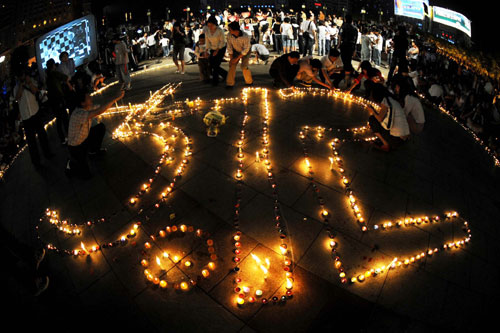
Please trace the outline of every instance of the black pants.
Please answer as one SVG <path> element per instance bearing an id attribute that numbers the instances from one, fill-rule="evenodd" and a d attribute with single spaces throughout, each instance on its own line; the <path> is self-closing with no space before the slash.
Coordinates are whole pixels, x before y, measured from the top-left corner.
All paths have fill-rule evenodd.
<path id="1" fill-rule="evenodd" d="M 224 80 L 227 76 L 227 71 L 220 67 L 222 61 L 226 51 L 226 47 L 224 46 L 223 48 L 219 50 L 216 56 L 215 55 L 214 57 L 212 52 L 210 52 L 209 59 L 210 66 L 212 71 L 212 81 L 214 84 L 218 84 L 219 78 L 220 75 Z"/>
<path id="2" fill-rule="evenodd" d="M 355 45 L 353 44 L 348 44 L 346 43 L 341 45 L 340 49 L 341 55 L 341 59 L 343 63 L 345 72 L 346 71 L 351 72 L 353 71 L 352 63 L 352 59 L 355 49 Z"/>
<path id="3" fill-rule="evenodd" d="M 314 38 L 310 37 L 308 33 L 306 37 L 302 37 L 304 38 L 304 43 L 303 54 L 304 58 L 307 54 L 308 53 L 312 56 L 313 54 Z"/>
<path id="4" fill-rule="evenodd" d="M 62 143 L 67 137 L 69 121 L 68 114 L 66 110 L 65 103 L 62 101 L 53 101 L 51 104 L 52 109 L 54 114 L 56 118 L 56 127 L 59 139 L 60 139 Z"/>
<path id="5" fill-rule="evenodd" d="M 90 177 L 90 171 L 89 166 L 87 160 L 87 152 L 97 152 L 101 147 L 102 142 L 105 134 L 106 129 L 104 124 L 101 123 L 97 125 L 90 128 L 89 134 L 87 138 L 84 142 L 77 146 L 68 146 L 70 157 L 70 169 L 72 174 L 83 177 Z"/>
<path id="6" fill-rule="evenodd" d="M 345 72 L 343 70 L 342 72 L 336 73 L 334 73 L 329 76 L 330 80 L 335 87 L 338 87 L 339 83 L 343 80 L 345 76 Z M 323 71 L 319 71 L 320 80 L 325 83 L 327 83 L 326 80 L 326 79 L 323 74 Z"/>
<path id="7" fill-rule="evenodd" d="M 40 164 L 40 156 L 36 138 L 37 134 L 43 152 L 46 157 L 51 156 L 47 135 L 38 113 L 26 120 L 23 120 L 23 126 L 28 146 L 31 159 L 34 164 Z"/>
<path id="8" fill-rule="evenodd" d="M 281 34 L 276 34 L 276 32 L 273 36 L 274 49 L 278 54 L 282 54 L 281 53 L 283 49 L 283 46 Z"/>
<path id="9" fill-rule="evenodd" d="M 402 69 L 406 67 L 407 70 L 408 63 L 405 54 L 399 54 L 401 55 L 394 54 L 391 61 L 388 76 L 388 80 L 386 81 L 390 82 L 392 80 L 393 76 L 396 66 L 398 67 L 400 74 L 402 71 Z"/>
<path id="10" fill-rule="evenodd" d="M 283 86 L 287 87 L 287 85 L 282 79 L 282 75 L 289 82 L 287 83 L 293 84 L 294 79 L 297 74 L 299 68 L 298 67 L 300 66 L 295 66 L 286 72 L 281 75 L 280 74 L 279 70 L 275 69 L 276 68 L 271 68 L 269 72 L 272 78 L 273 78 L 276 85 Z"/>

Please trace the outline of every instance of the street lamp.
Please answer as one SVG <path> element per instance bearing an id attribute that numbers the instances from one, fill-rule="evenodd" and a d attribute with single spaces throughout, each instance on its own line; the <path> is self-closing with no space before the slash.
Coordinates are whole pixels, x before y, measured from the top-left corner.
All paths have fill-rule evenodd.
<path id="1" fill-rule="evenodd" d="M 383 12 L 382 10 L 378 13 L 380 14 L 379 18 L 379 22 L 383 21 L 382 20 Z"/>
<path id="2" fill-rule="evenodd" d="M 190 7 L 188 7 L 186 8 L 187 16 L 186 22 L 189 22 L 189 17 Z"/>

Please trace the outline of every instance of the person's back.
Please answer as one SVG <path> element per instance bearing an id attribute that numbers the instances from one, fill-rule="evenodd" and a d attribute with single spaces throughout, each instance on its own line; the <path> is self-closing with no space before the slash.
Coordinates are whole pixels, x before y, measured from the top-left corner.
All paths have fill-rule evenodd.
<path id="1" fill-rule="evenodd" d="M 358 31 L 352 24 L 347 21 L 345 22 L 344 22 L 341 28 L 341 32 L 340 34 L 342 43 L 350 44 L 351 45 L 355 45 L 358 35 Z"/>
<path id="2" fill-rule="evenodd" d="M 389 107 L 390 110 L 387 115 L 382 124 L 389 131 L 392 136 L 403 138 L 410 135 L 410 131 L 407 119 L 403 108 L 400 103 L 391 97 L 385 97 L 382 103 Z M 392 111 L 392 117 L 390 116 Z M 389 123 L 390 120 L 392 124 Z"/>

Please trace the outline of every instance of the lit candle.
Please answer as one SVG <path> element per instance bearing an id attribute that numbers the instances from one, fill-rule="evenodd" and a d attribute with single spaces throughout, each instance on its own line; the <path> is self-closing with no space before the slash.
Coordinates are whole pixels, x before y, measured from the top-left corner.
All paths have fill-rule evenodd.
<path id="1" fill-rule="evenodd" d="M 180 288 L 185 291 L 188 290 L 189 286 L 188 283 L 184 282 L 181 282 L 180 284 Z"/>

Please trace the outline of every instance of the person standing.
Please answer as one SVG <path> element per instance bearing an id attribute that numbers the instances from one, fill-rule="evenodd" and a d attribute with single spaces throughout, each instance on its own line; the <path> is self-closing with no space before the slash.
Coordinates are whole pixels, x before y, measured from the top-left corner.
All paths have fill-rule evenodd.
<path id="1" fill-rule="evenodd" d="M 226 52 L 226 42 L 223 29 L 219 27 L 217 23 L 217 19 L 212 14 L 207 21 L 207 25 L 204 29 L 205 38 L 206 38 L 207 49 L 209 53 L 209 62 L 211 67 L 212 73 L 212 83 L 214 86 L 218 85 L 220 75 L 225 81 L 228 72 L 220 67 L 222 60 Z"/>
<path id="2" fill-rule="evenodd" d="M 68 148 L 70 157 L 67 163 L 65 172 L 69 176 L 77 176 L 86 179 L 90 178 L 91 175 L 87 160 L 87 154 L 95 155 L 106 151 L 101 148 L 106 129 L 104 124 L 100 123 L 91 127 L 92 120 L 103 113 L 125 95 L 122 89 L 118 96 L 100 107 L 95 109 L 93 106 L 92 98 L 88 92 L 81 92 L 77 96 L 76 100 L 77 106 L 71 115 L 69 123 L 68 140 Z"/>
<path id="3" fill-rule="evenodd" d="M 280 29 L 281 31 L 281 35 L 283 47 L 283 53 L 289 53 L 291 48 L 291 46 L 293 39 L 293 28 L 288 17 L 286 17 L 281 25 Z"/>
<path id="4" fill-rule="evenodd" d="M 39 106 L 35 96 L 38 90 L 24 70 L 16 74 L 16 84 L 14 91 L 15 100 L 18 102 L 20 114 L 32 163 L 37 167 L 41 166 L 39 153 L 36 139 L 37 135 L 40 142 L 43 153 L 46 158 L 50 159 L 53 155 L 50 150 L 47 135 L 38 113 L 39 109 Z"/>
<path id="5" fill-rule="evenodd" d="M 168 57 L 170 53 L 169 39 L 167 38 L 165 32 L 160 39 L 160 44 L 162 48 L 163 52 L 163 57 Z"/>
<path id="6" fill-rule="evenodd" d="M 388 76 L 388 83 L 392 80 L 396 66 L 401 71 L 406 66 L 406 72 L 408 71 L 407 66 L 407 58 L 406 60 L 408 45 L 408 38 L 405 26 L 399 26 L 396 34 L 393 40 L 393 44 L 394 48 L 392 60 Z"/>
<path id="7" fill-rule="evenodd" d="M 241 67 L 246 85 L 252 85 L 253 83 L 251 72 L 248 67 L 250 56 L 250 37 L 241 31 L 238 22 L 233 22 L 228 25 L 229 33 L 227 44 L 227 51 L 230 57 L 229 66 L 229 70 L 226 82 L 227 88 L 232 88 L 235 83 L 236 66 L 241 59 Z"/>
<path id="8" fill-rule="evenodd" d="M 277 17 L 271 28 L 272 32 L 274 49 L 277 53 L 278 55 L 281 54 L 283 43 L 281 32 L 281 18 Z"/>
<path id="9" fill-rule="evenodd" d="M 173 60 L 177 68 L 176 73 L 184 74 L 185 65 L 184 56 L 186 45 L 187 40 L 186 39 L 186 35 L 181 29 L 181 24 L 177 20 L 174 24 L 173 39 Z M 180 65 L 179 63 L 180 60 Z"/>
<path id="10" fill-rule="evenodd" d="M 319 21 L 318 26 L 318 56 L 322 56 L 326 55 L 326 42 L 327 28 L 324 21 Z"/>
<path id="11" fill-rule="evenodd" d="M 58 65 L 57 70 L 71 79 L 75 73 L 75 64 L 73 59 L 70 59 L 68 53 L 65 51 L 60 53 L 59 57 L 60 61 L 60 64 Z"/>
<path id="12" fill-rule="evenodd" d="M 341 57 L 344 67 L 346 74 L 350 74 L 353 70 L 352 63 L 352 58 L 355 50 L 358 33 L 357 28 L 353 26 L 352 21 L 352 16 L 350 15 L 346 15 L 344 23 L 342 25 L 340 33 L 340 39 L 339 43 L 340 45 Z"/>
<path id="13" fill-rule="evenodd" d="M 309 16 L 307 20 L 303 21 L 301 25 L 301 30 L 303 35 L 304 45 L 303 54 L 304 58 L 308 53 L 311 57 L 313 54 L 313 49 L 316 39 L 316 26 L 314 22 L 313 23 L 314 17 L 311 13 Z"/>
<path id="14" fill-rule="evenodd" d="M 113 42 L 115 45 L 114 51 L 115 55 L 115 60 L 116 74 L 121 85 L 121 89 L 127 90 L 127 91 L 131 89 L 131 81 L 130 72 L 128 66 L 129 60 L 128 53 L 128 49 L 124 41 L 120 39 L 120 35 L 115 35 Z"/>
<path id="15" fill-rule="evenodd" d="M 53 112 L 56 117 L 56 127 L 59 138 L 62 144 L 67 144 L 68 118 L 68 114 L 66 110 L 66 106 L 63 85 L 67 87 L 69 91 L 74 91 L 69 81 L 71 79 L 66 75 L 56 70 L 56 65 L 54 59 L 49 59 L 47 62 L 47 75 L 46 82 L 49 102 Z"/>

